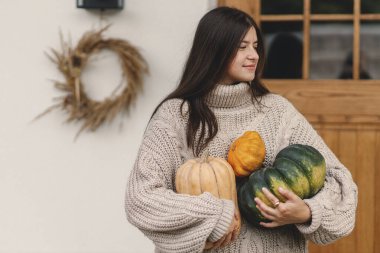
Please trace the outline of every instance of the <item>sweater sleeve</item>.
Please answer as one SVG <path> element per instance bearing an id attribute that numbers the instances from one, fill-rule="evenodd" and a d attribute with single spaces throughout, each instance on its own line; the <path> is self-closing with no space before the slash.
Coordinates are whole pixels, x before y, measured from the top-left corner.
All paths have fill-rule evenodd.
<path id="1" fill-rule="evenodd" d="M 316 195 L 309 199 L 304 200 L 311 210 L 311 222 L 304 224 L 297 224 L 296 226 L 301 233 L 308 239 L 318 244 L 327 244 L 332 242 L 351 233 L 355 224 L 355 217 L 357 205 L 358 195 L 357 187 L 352 178 L 351 174 L 348 170 L 337 158 L 324 142 L 323 140 L 304 117 L 292 105 L 287 132 L 289 144 L 304 144 L 312 146 L 322 153 L 326 161 L 326 176 L 324 186 Z"/>
<path id="2" fill-rule="evenodd" d="M 147 128 L 133 169 L 128 180 L 125 202 L 125 207 L 128 221 L 142 231 L 146 236 L 152 240 L 160 252 L 202 252 L 206 241 L 216 241 L 224 235 L 233 219 L 234 209 L 234 204 L 231 200 L 217 199 L 211 194 L 206 192 L 198 196 L 193 196 L 175 193 L 174 184 L 175 172 L 182 162 L 180 151 L 182 143 L 176 132 L 176 126 L 174 117 L 164 104 L 151 120 Z"/>

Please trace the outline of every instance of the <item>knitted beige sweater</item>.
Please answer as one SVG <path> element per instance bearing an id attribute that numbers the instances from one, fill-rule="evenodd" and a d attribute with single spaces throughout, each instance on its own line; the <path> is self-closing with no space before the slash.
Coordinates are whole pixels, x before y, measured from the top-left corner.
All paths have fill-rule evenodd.
<path id="1" fill-rule="evenodd" d="M 210 252 L 247 252 L 256 253 L 273 252 L 277 253 L 284 252 L 294 253 L 307 251 L 306 241 L 311 240 L 319 244 L 327 244 L 349 234 L 354 227 L 357 202 L 357 189 L 348 170 L 342 165 L 307 121 L 286 99 L 278 95 L 270 94 L 263 96 L 261 100 L 262 106 L 252 102 L 248 86 L 245 82 L 234 85 L 220 85 L 209 95 L 207 102 L 215 114 L 219 125 L 219 132 L 207 148 L 211 156 L 226 158 L 231 142 L 247 130 L 254 130 L 259 132 L 265 143 L 267 152 L 264 165 L 271 164 L 279 150 L 292 143 L 308 144 L 319 150 L 327 161 L 327 174 L 324 186 L 318 194 L 310 199 L 305 199 L 306 204 L 310 207 L 312 215 L 311 223 L 284 226 L 273 229 L 250 226 L 243 221 L 241 232 L 237 239 L 225 247 Z M 233 218 L 234 205 L 232 201 L 218 199 L 206 192 L 199 196 L 192 196 L 175 193 L 175 171 L 188 159 L 193 158 L 192 151 L 188 149 L 186 142 L 186 105 L 183 109 L 184 115 L 180 111 L 181 99 L 173 99 L 164 103 L 151 120 L 144 135 L 138 156 L 127 185 L 125 206 L 128 220 L 154 242 L 157 252 L 202 252 L 206 241 L 216 241 L 225 234 Z"/>

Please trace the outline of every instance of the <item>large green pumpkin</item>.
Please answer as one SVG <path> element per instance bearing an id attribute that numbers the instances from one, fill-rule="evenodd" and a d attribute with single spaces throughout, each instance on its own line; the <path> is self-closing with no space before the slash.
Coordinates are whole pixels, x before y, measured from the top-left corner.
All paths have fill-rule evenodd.
<path id="1" fill-rule="evenodd" d="M 262 188 L 265 187 L 271 191 L 280 201 L 285 202 L 286 200 L 278 191 L 279 187 L 291 190 L 302 199 L 309 198 L 315 195 L 322 187 L 324 183 L 326 172 L 326 164 L 324 159 L 320 152 L 311 146 L 298 144 L 293 144 L 283 149 L 278 153 L 272 166 L 263 168 L 254 172 L 247 178 L 243 179 L 238 182 L 238 203 L 242 215 L 250 224 L 257 225 L 261 221 L 267 221 L 256 207 L 255 197 L 259 198 L 269 206 L 274 206 L 265 196 L 262 191 Z"/>

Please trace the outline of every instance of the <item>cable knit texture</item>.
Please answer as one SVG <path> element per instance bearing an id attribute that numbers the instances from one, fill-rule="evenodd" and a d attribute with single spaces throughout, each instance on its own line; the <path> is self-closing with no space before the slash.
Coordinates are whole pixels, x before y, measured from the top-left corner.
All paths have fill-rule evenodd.
<path id="1" fill-rule="evenodd" d="M 312 215 L 311 223 L 288 225 L 273 229 L 249 226 L 243 219 L 241 232 L 237 239 L 225 247 L 207 251 L 231 253 L 241 252 L 258 253 L 274 252 L 279 253 L 284 252 L 292 253 L 307 252 L 307 239 L 319 244 L 327 244 L 349 234 L 354 227 L 357 202 L 357 188 L 349 172 L 339 161 L 304 117 L 283 97 L 271 93 L 260 98 L 260 103 L 253 102 L 248 86 L 245 82 L 233 85 L 218 85 L 205 100 L 216 116 L 220 130 L 207 148 L 210 155 L 226 159 L 231 142 L 249 129 L 259 132 L 265 143 L 267 152 L 264 165 L 272 164 L 276 155 L 282 148 L 295 143 L 310 145 L 319 150 L 326 159 L 327 173 L 324 187 L 312 199 L 305 199 L 305 203 L 310 207 Z M 186 141 L 187 113 L 188 108 L 186 102 L 181 110 L 182 99 L 171 99 L 164 103 L 149 122 L 135 164 L 128 181 L 125 205 L 128 220 L 154 242 L 157 252 L 202 252 L 207 241 L 218 241 L 226 232 L 233 218 L 234 206 L 233 201 L 217 199 L 207 192 L 197 196 L 177 194 L 175 190 L 175 171 L 187 160 L 193 158 L 193 153 L 188 147 Z"/>

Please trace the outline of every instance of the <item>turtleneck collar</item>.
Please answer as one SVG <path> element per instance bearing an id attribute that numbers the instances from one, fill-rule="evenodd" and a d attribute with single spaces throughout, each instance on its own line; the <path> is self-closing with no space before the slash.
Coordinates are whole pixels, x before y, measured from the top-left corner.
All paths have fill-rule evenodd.
<path id="1" fill-rule="evenodd" d="M 241 83 L 233 84 L 229 85 L 219 84 L 210 92 L 206 98 L 206 102 L 210 107 L 225 108 L 238 107 L 251 102 L 251 95 L 250 88 L 248 84 L 244 82 L 239 82 Z"/>

